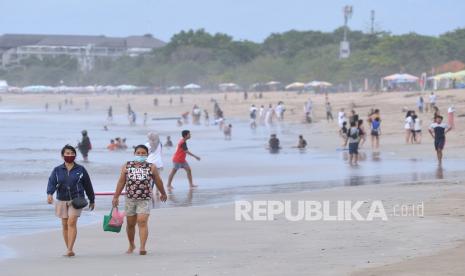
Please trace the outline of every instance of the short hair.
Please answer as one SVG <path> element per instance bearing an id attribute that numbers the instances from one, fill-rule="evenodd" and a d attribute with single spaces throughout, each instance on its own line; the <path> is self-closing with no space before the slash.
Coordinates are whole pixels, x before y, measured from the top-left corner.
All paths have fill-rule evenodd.
<path id="1" fill-rule="evenodd" d="M 436 118 L 439 119 L 443 120 L 443 116 L 439 115 L 437 115 Z"/>
<path id="2" fill-rule="evenodd" d="M 142 144 L 139 144 L 141 145 L 136 145 L 138 146 L 134 147 L 134 153 L 140 148 L 145 150 L 147 154 L 149 153 L 149 149 L 147 148 L 148 147 Z"/>
<path id="3" fill-rule="evenodd" d="M 190 131 L 188 130 L 183 130 L 182 133 L 181 132 L 183 138 L 187 137 L 188 134 L 190 134 Z"/>
<path id="4" fill-rule="evenodd" d="M 356 126 L 356 122 L 355 121 L 351 121 L 350 124 L 351 127 L 355 127 Z"/>
<path id="5" fill-rule="evenodd" d="M 72 146 L 68 144 L 67 144 L 62 148 L 61 153 L 61 154 L 63 157 L 66 150 L 71 150 L 74 154 L 75 156 L 76 154 L 76 149 Z"/>

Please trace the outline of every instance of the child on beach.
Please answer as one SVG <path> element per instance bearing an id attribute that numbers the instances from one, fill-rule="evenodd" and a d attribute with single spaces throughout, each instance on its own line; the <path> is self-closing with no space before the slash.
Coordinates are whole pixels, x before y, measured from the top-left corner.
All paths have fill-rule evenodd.
<path id="1" fill-rule="evenodd" d="M 357 165 L 358 159 L 358 149 L 360 141 L 360 130 L 357 126 L 356 122 L 354 121 L 353 120 L 350 124 L 350 130 L 349 128 L 348 133 L 344 147 L 345 146 L 349 145 L 349 164 L 352 165 Z"/>
<path id="2" fill-rule="evenodd" d="M 303 137 L 303 135 L 299 135 L 299 138 L 297 148 L 300 149 L 305 149 L 307 146 L 307 142 Z"/>
<path id="3" fill-rule="evenodd" d="M 190 167 L 186 160 L 186 156 L 189 155 L 200 161 L 200 157 L 197 156 L 189 151 L 187 146 L 187 142 L 191 137 L 190 130 L 182 130 L 182 137 L 177 146 L 176 151 L 172 158 L 173 164 L 173 168 L 169 175 L 167 188 L 172 189 L 172 184 L 171 184 L 174 176 L 178 170 L 182 168 L 186 171 L 190 187 L 190 188 L 197 187 L 193 183 L 191 168 Z"/>
<path id="4" fill-rule="evenodd" d="M 381 134 L 381 130 L 380 127 L 381 121 L 379 117 L 375 117 L 373 121 L 372 119 L 371 126 L 371 137 L 372 151 L 378 151 L 379 149 L 379 139 Z"/>
<path id="5" fill-rule="evenodd" d="M 223 131 L 225 139 L 226 140 L 231 140 L 232 125 L 230 124 L 227 125 L 223 127 Z"/>
<path id="6" fill-rule="evenodd" d="M 443 150 L 445 145 L 446 139 L 446 134 L 452 129 L 447 124 L 443 123 L 442 124 L 443 117 L 438 115 L 435 119 L 434 123 L 430 125 L 429 132 L 434 139 L 434 143 L 435 149 L 437 153 L 438 164 L 440 165 L 442 164 Z"/>

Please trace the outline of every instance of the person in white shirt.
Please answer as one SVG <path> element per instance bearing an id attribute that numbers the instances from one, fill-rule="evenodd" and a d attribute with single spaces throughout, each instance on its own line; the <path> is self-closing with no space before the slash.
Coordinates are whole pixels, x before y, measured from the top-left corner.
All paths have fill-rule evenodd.
<path id="1" fill-rule="evenodd" d="M 278 120 L 281 121 L 283 120 L 284 108 L 283 103 L 281 102 L 279 102 L 275 109 L 275 113 L 277 117 Z"/>
<path id="2" fill-rule="evenodd" d="M 435 104 L 436 106 L 437 96 L 433 93 L 435 92 L 431 92 L 430 97 L 429 95 L 430 110 L 433 111 L 434 109 Z"/>
<path id="3" fill-rule="evenodd" d="M 339 112 L 338 113 L 338 120 L 339 128 L 342 128 L 343 127 L 343 123 L 348 121 L 347 120 L 345 113 L 344 108 L 341 108 Z"/>
<path id="4" fill-rule="evenodd" d="M 159 136 L 157 133 L 151 132 L 147 134 L 148 140 L 148 141 L 145 145 L 149 150 L 149 154 L 147 158 L 147 162 L 150 163 L 154 164 L 159 171 L 163 170 L 162 151 L 162 144 L 160 141 Z"/>
<path id="5" fill-rule="evenodd" d="M 407 144 L 411 142 L 413 142 L 413 121 L 412 117 L 414 114 L 414 112 L 410 110 L 406 114 L 404 127 L 405 131 L 405 140 Z"/>

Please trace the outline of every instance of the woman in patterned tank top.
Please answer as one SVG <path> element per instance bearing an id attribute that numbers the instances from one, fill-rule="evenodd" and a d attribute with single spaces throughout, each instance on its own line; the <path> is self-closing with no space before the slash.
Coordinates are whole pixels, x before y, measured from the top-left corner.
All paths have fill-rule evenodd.
<path id="1" fill-rule="evenodd" d="M 151 207 L 150 203 L 153 195 L 151 184 L 153 180 L 160 193 L 160 200 L 164 202 L 168 199 L 161 179 L 155 166 L 146 161 L 148 154 L 148 148 L 144 145 L 137 145 L 134 152 L 135 156 L 134 161 L 130 161 L 123 165 L 112 202 L 114 208 L 119 205 L 119 197 L 123 189 L 126 188 L 127 196 L 125 202 L 125 207 L 127 222 L 127 234 L 129 242 L 129 248 L 126 253 L 132 253 L 135 249 L 135 227 L 138 226 L 140 239 L 140 255 L 147 255 L 146 244 L 148 236 L 148 221 Z"/>

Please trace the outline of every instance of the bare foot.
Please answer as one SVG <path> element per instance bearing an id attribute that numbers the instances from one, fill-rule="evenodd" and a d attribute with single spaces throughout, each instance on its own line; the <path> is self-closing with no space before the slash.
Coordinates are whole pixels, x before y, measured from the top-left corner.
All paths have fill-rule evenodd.
<path id="1" fill-rule="evenodd" d="M 171 185 L 168 185 L 167 188 L 169 190 L 171 190 L 175 188 Z"/>
<path id="2" fill-rule="evenodd" d="M 134 246 L 136 245 L 130 245 L 127 251 L 126 250 L 126 254 L 132 254 L 134 251 L 136 247 Z"/>
<path id="3" fill-rule="evenodd" d="M 147 251 L 145 250 L 140 250 L 140 255 L 146 255 L 147 253 Z"/>
<path id="4" fill-rule="evenodd" d="M 190 188 L 194 188 L 199 186 L 193 184 L 192 184 L 191 183 Z"/>
<path id="5" fill-rule="evenodd" d="M 67 253 L 62 256 L 69 257 L 74 257 L 75 255 L 76 254 L 72 251 L 67 251 Z"/>

